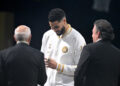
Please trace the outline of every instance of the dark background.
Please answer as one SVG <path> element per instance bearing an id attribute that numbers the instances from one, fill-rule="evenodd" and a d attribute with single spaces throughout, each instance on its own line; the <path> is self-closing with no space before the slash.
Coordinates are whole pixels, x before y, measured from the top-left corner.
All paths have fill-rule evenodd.
<path id="1" fill-rule="evenodd" d="M 78 30 L 85 38 L 86 42 L 88 43 L 92 42 L 92 36 L 91 38 L 93 23 L 96 19 L 100 19 L 102 18 L 106 19 L 111 22 L 114 28 L 115 36 L 117 37 L 113 40 L 113 44 L 119 48 L 120 48 L 120 10 L 120 0 L 112 0 L 110 4 L 110 8 L 109 12 L 102 12 L 96 11 L 92 9 L 93 4 L 93 0 L 15 0 L 17 1 L 11 0 L 0 0 L 0 12 L 10 12 L 14 14 L 14 24 L 13 28 L 17 27 L 17 26 L 22 24 L 30 27 L 32 32 L 32 37 L 31 46 L 40 50 L 42 37 L 44 32 L 50 29 L 49 25 L 48 24 L 48 14 L 51 9 L 56 8 L 61 8 L 66 12 L 67 18 L 68 23 L 72 25 L 71 26 Z M 12 34 L 14 30 L 15 29 L 12 29 Z M 13 42 L 13 46 L 15 43 L 16 42 Z"/>

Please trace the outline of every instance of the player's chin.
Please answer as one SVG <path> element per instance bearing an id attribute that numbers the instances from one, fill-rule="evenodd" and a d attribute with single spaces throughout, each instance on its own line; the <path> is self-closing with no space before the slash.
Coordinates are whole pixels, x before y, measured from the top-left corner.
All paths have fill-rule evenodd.
<path id="1" fill-rule="evenodd" d="M 56 33 L 59 37 L 61 34 L 60 32 L 56 32 Z"/>

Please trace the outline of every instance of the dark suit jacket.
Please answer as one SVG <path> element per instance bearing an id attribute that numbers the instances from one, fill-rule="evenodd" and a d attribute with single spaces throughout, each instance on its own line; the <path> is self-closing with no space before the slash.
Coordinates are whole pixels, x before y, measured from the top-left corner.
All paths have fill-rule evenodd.
<path id="1" fill-rule="evenodd" d="M 39 51 L 35 49 L 24 43 L 20 43 L 16 45 L 15 46 L 8 49 L 4 50 L 0 52 L 0 86 L 37 86 L 37 84 L 41 84 L 39 85 L 43 86 L 46 81 L 46 74 L 44 61 L 44 57 L 43 53 L 42 53 Z"/>
<path id="2" fill-rule="evenodd" d="M 119 86 L 118 83 L 120 82 L 119 78 L 120 80 L 120 50 L 113 46 L 110 42 L 106 41 L 102 41 L 102 40 L 95 43 L 90 44 L 84 47 L 82 52 L 81 55 L 78 65 L 77 70 L 76 68 L 74 80 L 75 82 L 75 86 Z"/>

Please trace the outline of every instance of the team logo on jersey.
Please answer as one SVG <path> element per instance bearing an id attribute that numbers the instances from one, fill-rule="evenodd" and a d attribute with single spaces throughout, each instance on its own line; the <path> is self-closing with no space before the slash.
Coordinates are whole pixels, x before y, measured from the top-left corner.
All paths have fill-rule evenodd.
<path id="1" fill-rule="evenodd" d="M 66 47 L 65 45 L 62 49 L 63 54 L 64 53 L 67 53 L 68 51 L 67 45 Z"/>

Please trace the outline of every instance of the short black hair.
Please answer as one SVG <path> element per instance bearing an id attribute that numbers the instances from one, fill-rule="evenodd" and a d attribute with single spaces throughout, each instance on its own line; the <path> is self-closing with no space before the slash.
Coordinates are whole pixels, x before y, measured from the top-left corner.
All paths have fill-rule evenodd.
<path id="1" fill-rule="evenodd" d="M 102 40 L 109 40 L 110 41 L 114 39 L 114 34 L 113 30 L 114 30 L 111 24 L 111 23 L 104 19 L 98 19 L 100 20 L 96 20 L 94 23 L 94 25 L 96 25 L 97 32 L 98 30 L 100 33 L 100 38 L 102 38 Z"/>
<path id="2" fill-rule="evenodd" d="M 56 9 L 53 9 L 49 12 L 48 19 L 50 22 L 59 21 L 61 21 L 65 16 L 66 18 L 66 14 L 65 13 L 62 9 L 58 8 L 54 8 Z"/>

